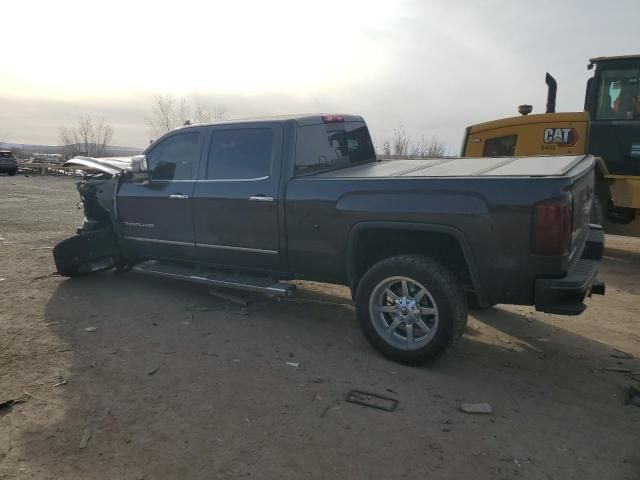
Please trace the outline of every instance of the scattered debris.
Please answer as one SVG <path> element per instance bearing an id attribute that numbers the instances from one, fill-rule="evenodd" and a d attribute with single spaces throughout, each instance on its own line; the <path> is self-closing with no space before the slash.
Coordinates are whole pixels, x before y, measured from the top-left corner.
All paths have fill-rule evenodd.
<path id="1" fill-rule="evenodd" d="M 155 367 L 153 368 L 147 372 L 147 375 L 154 375 L 157 371 L 158 373 L 159 368 L 160 367 Z"/>
<path id="2" fill-rule="evenodd" d="M 622 367 L 609 367 L 604 369 L 607 371 L 621 373 L 633 373 L 631 369 L 626 368 Z"/>
<path id="3" fill-rule="evenodd" d="M 85 428 L 83 432 L 79 447 L 79 449 L 85 449 L 92 435 L 92 429 L 90 428 Z"/>
<path id="4" fill-rule="evenodd" d="M 4 281 L 6 279 L 4 278 L 0 278 L 0 281 Z"/>
<path id="5" fill-rule="evenodd" d="M 354 341 L 347 337 L 344 337 L 347 342 L 351 344 L 354 344 Z"/>
<path id="6" fill-rule="evenodd" d="M 212 311 L 216 308 L 212 306 L 193 304 L 189 304 L 191 305 L 188 305 L 187 309 L 191 311 L 201 312 L 205 312 Z"/>
<path id="7" fill-rule="evenodd" d="M 68 379 L 62 378 L 57 383 L 53 385 L 53 387 L 57 387 L 59 386 L 66 385 L 68 383 Z"/>
<path id="8" fill-rule="evenodd" d="M 51 272 L 51 273 L 34 277 L 32 280 L 38 280 L 55 276 L 59 276 L 58 272 Z"/>
<path id="9" fill-rule="evenodd" d="M 477 414 L 492 414 L 493 412 L 491 405 L 487 403 L 461 403 L 459 409 L 461 411 L 466 413 Z"/>
<path id="10" fill-rule="evenodd" d="M 331 410 L 338 410 L 341 408 L 337 406 L 333 406 L 329 405 L 321 412 L 320 417 L 320 418 L 324 418 L 328 411 Z"/>
<path id="11" fill-rule="evenodd" d="M 212 289 L 208 291 L 210 295 L 226 300 L 239 305 L 245 307 L 249 304 L 249 301 L 240 297 L 227 293 Z"/>
<path id="12" fill-rule="evenodd" d="M 308 380 L 309 383 L 319 384 L 324 382 L 324 379 L 321 377 L 315 377 Z"/>
<path id="13" fill-rule="evenodd" d="M 627 389 L 627 397 L 625 401 L 625 404 L 630 405 L 634 405 L 640 407 L 640 389 L 634 386 L 629 386 Z"/>
<path id="14" fill-rule="evenodd" d="M 91 327 L 87 327 L 83 330 L 85 330 L 85 332 L 93 333 L 93 332 L 97 331 L 97 327 L 93 326 L 89 326 Z"/>
<path id="15" fill-rule="evenodd" d="M 287 361 L 289 362 L 285 362 L 285 365 L 295 368 L 300 368 L 300 363 L 296 362 L 291 362 Z"/>
<path id="16" fill-rule="evenodd" d="M 640 381 L 640 372 L 633 372 L 625 375 L 625 377 L 626 377 L 632 380 Z"/>
<path id="17" fill-rule="evenodd" d="M 14 405 L 27 402 L 31 396 L 25 393 L 24 394 L 17 398 L 12 399 L 8 399 L 0 401 L 0 409 L 8 408 L 13 406 Z"/>
<path id="18" fill-rule="evenodd" d="M 631 354 L 617 349 L 616 348 L 614 353 L 610 354 L 610 358 L 611 357 L 618 359 L 625 359 L 630 360 L 636 358 Z"/>
<path id="19" fill-rule="evenodd" d="M 390 412 L 394 411 L 399 403 L 397 399 L 391 398 L 376 394 L 357 390 L 350 390 L 345 398 L 347 402 Z"/>

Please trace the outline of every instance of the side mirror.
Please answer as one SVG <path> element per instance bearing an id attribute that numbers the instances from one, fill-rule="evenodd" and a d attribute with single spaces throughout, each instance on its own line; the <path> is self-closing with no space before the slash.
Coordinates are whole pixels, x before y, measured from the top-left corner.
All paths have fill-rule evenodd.
<path id="1" fill-rule="evenodd" d="M 133 174 L 140 173 L 148 173 L 148 164 L 146 155 L 134 155 L 131 160 L 131 170 Z"/>

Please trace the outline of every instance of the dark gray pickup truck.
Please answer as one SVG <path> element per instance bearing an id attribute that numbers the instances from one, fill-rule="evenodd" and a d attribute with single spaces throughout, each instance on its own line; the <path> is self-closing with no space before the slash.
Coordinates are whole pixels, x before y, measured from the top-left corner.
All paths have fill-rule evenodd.
<path id="1" fill-rule="evenodd" d="M 524 158 L 456 158 L 378 161 L 368 130 L 361 117 L 346 115 L 304 115 L 186 126 L 166 134 L 133 159 L 76 158 L 67 163 L 99 173 L 85 177 L 78 185 L 87 216 L 77 235 L 58 244 L 53 252 L 59 274 L 75 276 L 116 268 L 202 283 L 286 295 L 292 291 L 291 279 L 314 280 L 350 286 L 362 331 L 375 348 L 394 360 L 407 363 L 426 361 L 442 353 L 465 329 L 468 305 L 480 308 L 498 303 L 532 305 L 544 312 L 575 315 L 585 310 L 584 297 L 605 290 L 596 277 L 604 243 L 603 229 L 588 222 L 594 183 L 594 158 L 589 156 Z"/>

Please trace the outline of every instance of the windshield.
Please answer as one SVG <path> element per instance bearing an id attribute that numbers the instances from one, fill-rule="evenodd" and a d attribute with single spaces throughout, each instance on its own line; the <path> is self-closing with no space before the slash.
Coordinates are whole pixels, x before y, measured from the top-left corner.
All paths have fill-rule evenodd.
<path id="1" fill-rule="evenodd" d="M 366 125 L 362 122 L 344 122 L 305 126 L 298 129 L 295 166 L 295 174 L 300 175 L 315 172 L 347 167 L 352 165 L 376 160 L 374 148 Z"/>
<path id="2" fill-rule="evenodd" d="M 640 108 L 639 87 L 640 69 L 636 68 L 630 68 L 626 69 L 617 69 L 607 70 L 601 73 L 598 92 L 598 101 L 596 113 L 596 119 L 601 120 L 631 120 L 640 118 Z"/>

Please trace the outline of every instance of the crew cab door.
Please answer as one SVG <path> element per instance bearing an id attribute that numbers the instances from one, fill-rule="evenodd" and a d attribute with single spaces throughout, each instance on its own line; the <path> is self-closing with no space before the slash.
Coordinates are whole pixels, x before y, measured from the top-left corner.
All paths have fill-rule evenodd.
<path id="1" fill-rule="evenodd" d="M 146 153 L 150 176 L 144 180 L 137 178 L 122 183 L 117 198 L 118 221 L 127 248 L 133 255 L 145 258 L 188 259 L 196 257 L 193 220 L 193 195 L 202 149 L 204 133 L 203 129 L 190 128 L 185 130 L 179 130 L 164 137 L 150 148 Z"/>
<path id="2" fill-rule="evenodd" d="M 240 269 L 271 271 L 279 271 L 282 258 L 279 232 L 281 200 L 279 193 L 280 166 L 282 151 L 282 127 L 276 123 L 251 124 L 215 126 L 211 129 L 207 139 L 207 156 L 203 159 L 198 180 L 195 187 L 193 205 L 196 249 L 199 258 L 203 263 Z"/>

